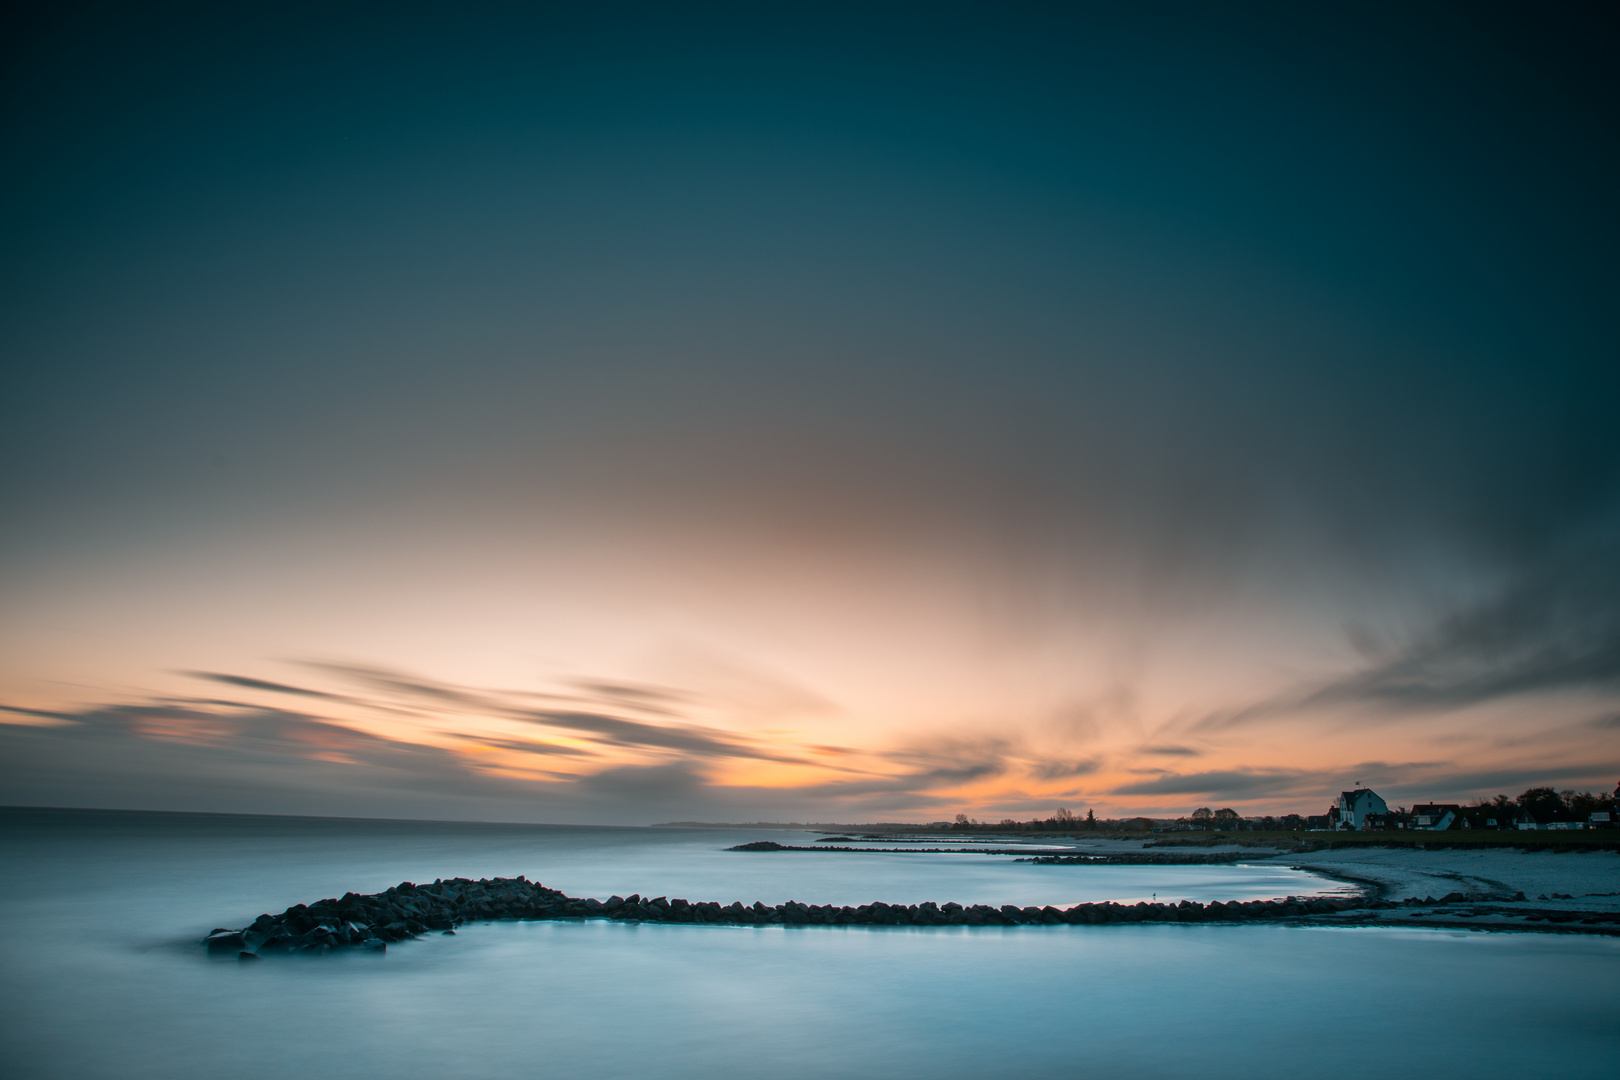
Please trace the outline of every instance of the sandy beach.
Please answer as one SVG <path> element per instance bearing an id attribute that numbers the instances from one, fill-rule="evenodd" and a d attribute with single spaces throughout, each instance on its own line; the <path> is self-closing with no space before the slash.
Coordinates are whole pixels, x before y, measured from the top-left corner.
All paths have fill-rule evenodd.
<path id="1" fill-rule="evenodd" d="M 1307 870 L 1365 886 L 1379 899 L 1397 902 L 1463 893 L 1480 902 L 1503 903 L 1522 893 L 1523 903 L 1541 910 L 1580 912 L 1620 912 L 1620 852 L 1600 850 L 1572 851 L 1528 851 L 1510 847 L 1474 848 L 1352 847 L 1275 851 L 1262 845 L 1219 844 L 1173 845 L 1169 850 L 1194 850 L 1212 856 L 1238 856 L 1238 862 L 1257 865 L 1280 865 Z M 1101 855 L 1121 855 L 1165 848 L 1162 840 L 1147 841 L 1101 838 L 1082 842 L 1080 850 Z"/>
<path id="2" fill-rule="evenodd" d="M 1325 874 L 1375 882 L 1383 899 L 1395 901 L 1461 892 L 1505 901 L 1519 892 L 1539 907 L 1586 911 L 1620 911 L 1620 852 L 1602 851 L 1571 852 L 1451 849 L 1431 850 L 1368 847 L 1297 854 L 1281 854 L 1264 862 L 1284 862 Z"/>

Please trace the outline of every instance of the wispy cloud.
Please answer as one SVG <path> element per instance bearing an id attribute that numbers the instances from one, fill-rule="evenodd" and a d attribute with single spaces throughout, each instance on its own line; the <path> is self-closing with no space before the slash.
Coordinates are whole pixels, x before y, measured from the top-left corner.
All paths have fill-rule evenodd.
<path id="1" fill-rule="evenodd" d="M 1073 761 L 1050 761 L 1037 764 L 1029 770 L 1031 776 L 1037 779 L 1048 781 L 1066 779 L 1096 773 L 1101 765 L 1096 759 Z"/>
<path id="2" fill-rule="evenodd" d="M 1608 550 L 1560 560 L 1522 576 L 1495 599 L 1444 618 L 1435 628 L 1380 664 L 1321 688 L 1304 703 L 1344 701 L 1372 702 L 1417 708 L 1468 705 L 1505 696 L 1593 687 L 1620 688 L 1620 551 Z"/>
<path id="3" fill-rule="evenodd" d="M 342 696 L 318 690 L 246 676 L 202 671 L 192 671 L 183 673 L 196 678 L 246 689 L 327 700 L 345 700 Z"/>
<path id="4" fill-rule="evenodd" d="M 1364 708 L 1370 718 L 1384 722 L 1530 695 L 1582 691 L 1612 694 L 1620 689 L 1620 549 L 1613 547 L 1551 559 L 1519 574 L 1490 600 L 1450 613 L 1407 642 L 1362 650 L 1376 654 L 1373 664 L 1318 684 L 1288 689 L 1247 704 L 1213 710 L 1190 726 L 1192 730 L 1217 731 L 1347 706 Z"/>
<path id="5" fill-rule="evenodd" d="M 1318 778 L 1314 775 L 1296 770 L 1270 769 L 1262 770 L 1230 769 L 1181 774 L 1172 773 L 1115 787 L 1112 793 L 1117 795 L 1140 796 L 1189 795 L 1247 799 L 1290 793 L 1314 786 Z"/>
<path id="6" fill-rule="evenodd" d="M 598 742 L 628 748 L 654 748 L 678 751 L 687 756 L 714 758 L 750 758 L 774 761 L 802 762 L 802 758 L 742 742 L 726 733 L 692 724 L 652 724 L 601 714 L 559 711 L 512 713 L 540 725 L 595 736 Z"/>

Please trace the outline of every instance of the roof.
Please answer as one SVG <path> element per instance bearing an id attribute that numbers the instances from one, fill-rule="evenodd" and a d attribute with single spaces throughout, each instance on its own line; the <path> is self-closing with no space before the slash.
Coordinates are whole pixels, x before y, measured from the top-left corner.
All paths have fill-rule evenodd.
<path id="1" fill-rule="evenodd" d="M 1576 822 L 1581 820 L 1568 809 L 1562 806 L 1533 811 L 1529 810 L 1522 810 L 1516 820 L 1521 821 L 1532 821 L 1538 824 L 1545 824 L 1557 822 Z"/>

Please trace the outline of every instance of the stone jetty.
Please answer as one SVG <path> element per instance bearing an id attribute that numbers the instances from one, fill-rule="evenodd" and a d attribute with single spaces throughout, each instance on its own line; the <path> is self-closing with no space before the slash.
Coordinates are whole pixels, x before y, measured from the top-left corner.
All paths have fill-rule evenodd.
<path id="1" fill-rule="evenodd" d="M 385 949 L 388 944 L 478 921 L 593 918 L 623 921 L 749 925 L 826 925 L 991 926 L 1157 922 L 1218 922 L 1328 915 L 1368 906 L 1365 899 L 1342 897 L 1202 904 L 1194 903 L 1081 904 L 1068 908 L 922 903 L 914 906 L 876 902 L 858 906 L 812 905 L 791 901 L 777 905 L 708 902 L 633 895 L 605 900 L 572 897 L 521 877 L 476 880 L 445 879 L 422 885 L 406 882 L 377 894 L 353 894 L 296 905 L 277 915 L 264 914 L 242 929 L 217 928 L 203 940 L 210 952 L 252 957 L 283 954 L 320 954 L 343 949 Z"/>
<path id="2" fill-rule="evenodd" d="M 1450 926 L 1462 928 L 1620 934 L 1620 912 L 1541 911 L 1522 907 L 1522 892 L 1505 906 L 1460 893 L 1394 902 L 1363 895 L 1203 903 L 1083 903 L 1068 908 L 950 903 L 837 905 L 720 903 L 655 897 L 574 898 L 521 877 L 476 880 L 444 879 L 421 885 L 406 882 L 376 894 L 346 896 L 293 906 L 279 915 L 264 914 L 242 929 L 215 928 L 203 941 L 210 952 L 252 960 L 271 955 L 321 955 L 338 950 L 385 950 L 388 944 L 434 932 L 449 933 L 464 923 L 503 920 L 607 919 L 627 922 L 736 925 L 1007 926 L 1077 924 L 1297 922 L 1355 924 Z"/>

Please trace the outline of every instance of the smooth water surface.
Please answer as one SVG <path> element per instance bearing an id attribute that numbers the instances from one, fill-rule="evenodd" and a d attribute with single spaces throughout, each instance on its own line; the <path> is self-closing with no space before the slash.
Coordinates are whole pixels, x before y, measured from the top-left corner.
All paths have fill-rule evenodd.
<path id="1" fill-rule="evenodd" d="M 1271 1077 L 1356 1070 L 1440 1077 L 1607 1076 L 1620 1051 L 1612 1005 L 1620 996 L 1620 944 L 1610 938 L 1228 925 L 975 928 L 643 926 L 581 921 L 486 924 L 391 947 L 386 954 L 242 962 L 208 958 L 187 938 L 289 903 L 435 877 L 526 874 L 579 896 L 640 891 L 718 900 L 1050 902 L 1181 894 L 1209 899 L 1299 893 L 1334 884 L 1266 867 L 1041 867 L 982 856 L 723 852 L 760 834 L 0 811 L 0 910 L 8 932 L 0 940 L 0 1067 L 12 1077 L 870 1077 Z"/>

